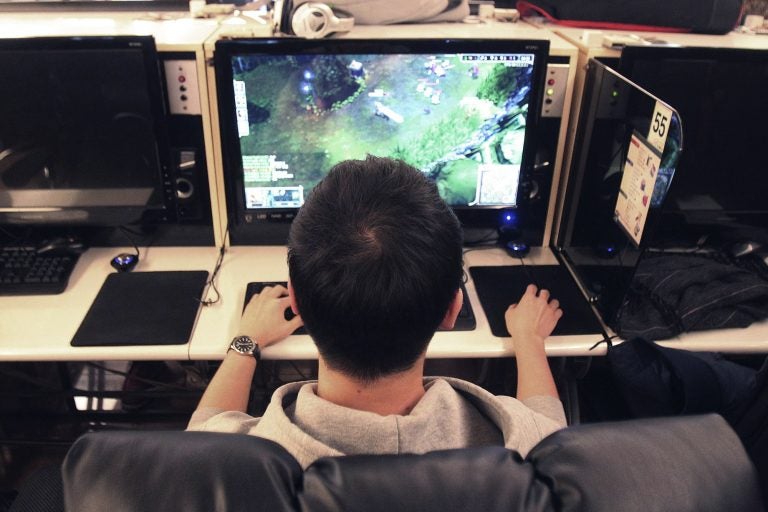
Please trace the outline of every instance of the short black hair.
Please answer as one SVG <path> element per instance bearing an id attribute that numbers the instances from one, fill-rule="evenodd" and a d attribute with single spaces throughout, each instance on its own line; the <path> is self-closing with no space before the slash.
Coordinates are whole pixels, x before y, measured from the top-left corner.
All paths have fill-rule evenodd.
<path id="1" fill-rule="evenodd" d="M 337 164 L 309 195 L 293 222 L 289 237 L 288 266 L 299 312 L 320 353 L 331 368 L 367 382 L 411 368 L 424 351 L 446 313 L 462 281 L 462 231 L 456 216 L 439 195 L 437 188 L 423 173 L 400 160 L 369 156 L 364 160 L 348 160 Z"/>

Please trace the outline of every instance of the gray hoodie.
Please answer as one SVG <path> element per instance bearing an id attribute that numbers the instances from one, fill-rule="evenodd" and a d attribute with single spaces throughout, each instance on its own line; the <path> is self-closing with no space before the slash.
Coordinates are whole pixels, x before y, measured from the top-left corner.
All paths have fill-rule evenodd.
<path id="1" fill-rule="evenodd" d="M 285 385 L 276 390 L 263 416 L 258 418 L 239 412 L 208 408 L 198 409 L 191 417 L 187 430 L 249 434 L 272 440 L 286 448 L 305 468 L 320 457 L 359 454 L 425 453 L 436 450 L 488 445 L 502 445 L 525 456 L 532 447 L 549 434 L 566 426 L 565 416 L 561 402 L 553 397 L 543 396 L 532 397 L 522 402 L 509 396 L 495 396 L 477 385 L 458 379 L 443 377 L 425 379 L 425 394 L 408 415 L 380 415 L 339 406 L 316 396 L 316 382 L 298 382 Z"/>

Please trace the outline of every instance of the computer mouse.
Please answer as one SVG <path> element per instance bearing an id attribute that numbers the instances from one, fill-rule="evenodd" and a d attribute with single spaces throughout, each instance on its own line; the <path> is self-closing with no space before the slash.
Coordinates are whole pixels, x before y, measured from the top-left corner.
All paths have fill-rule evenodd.
<path id="1" fill-rule="evenodd" d="M 518 258 L 522 258 L 526 256 L 530 251 L 530 246 L 523 242 L 510 241 L 505 244 L 505 249 L 509 255 Z"/>
<path id="2" fill-rule="evenodd" d="M 111 260 L 110 264 L 114 268 L 119 272 L 127 272 L 131 270 L 135 267 L 139 260 L 138 254 L 125 253 L 121 253 L 116 256 Z"/>

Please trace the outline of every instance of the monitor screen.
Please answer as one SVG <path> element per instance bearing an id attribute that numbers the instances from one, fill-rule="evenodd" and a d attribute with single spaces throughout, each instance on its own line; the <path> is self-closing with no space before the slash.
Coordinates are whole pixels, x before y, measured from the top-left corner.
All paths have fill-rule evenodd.
<path id="1" fill-rule="evenodd" d="M 765 153 L 768 142 L 768 131 L 764 128 L 768 115 L 768 52 L 748 49 L 675 47 L 628 47 L 623 50 L 618 70 L 630 79 L 676 107 L 685 121 L 686 150 L 679 163 L 680 174 L 670 190 L 670 199 L 665 207 L 668 218 L 662 226 L 665 244 L 695 243 L 703 235 L 713 235 L 723 243 L 734 242 L 739 238 L 758 238 L 768 245 L 768 177 Z"/>
<path id="2" fill-rule="evenodd" d="M 0 39 L 0 194 L 0 223 L 32 224 L 121 225 L 139 221 L 147 212 L 164 209 L 163 168 L 167 155 L 163 122 L 164 110 L 158 63 L 154 41 L 151 37 L 130 36 L 126 37 L 103 37 Z"/>
<path id="3" fill-rule="evenodd" d="M 610 326 L 628 292 L 639 260 L 659 226 L 661 218 L 660 212 L 669 198 L 669 189 L 679 177 L 678 162 L 683 150 L 685 120 L 673 107 L 595 59 L 590 59 L 587 66 L 578 126 L 574 136 L 574 149 L 557 240 L 558 252 L 571 268 L 589 298 Z"/>
<path id="4" fill-rule="evenodd" d="M 311 190 L 334 164 L 346 159 L 362 159 L 368 154 L 399 158 L 419 169 L 435 182 L 444 200 L 456 209 L 497 209 L 521 207 L 521 190 L 530 161 L 532 131 L 538 117 L 548 41 L 408 40 L 281 40 L 218 41 L 216 49 L 217 86 L 230 209 L 237 223 L 299 208 Z"/>

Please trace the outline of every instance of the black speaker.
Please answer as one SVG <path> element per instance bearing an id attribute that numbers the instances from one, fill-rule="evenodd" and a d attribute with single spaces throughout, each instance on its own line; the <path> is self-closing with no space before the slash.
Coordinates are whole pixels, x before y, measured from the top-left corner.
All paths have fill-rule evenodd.
<path id="1" fill-rule="evenodd" d="M 204 155 L 195 147 L 183 147 L 181 148 L 172 148 L 172 166 L 171 173 L 177 222 L 184 222 L 205 220 L 210 217 L 210 201 L 208 195 L 207 175 L 204 165 L 201 169 L 201 163 L 204 164 Z"/>
<path id="2" fill-rule="evenodd" d="M 194 53 L 176 52 L 162 52 L 168 109 L 167 123 L 170 152 L 170 166 L 165 177 L 166 203 L 170 219 L 180 224 L 210 224 L 212 218 L 205 150 L 203 123 L 200 107 L 202 101 L 197 84 L 197 78 Z"/>

